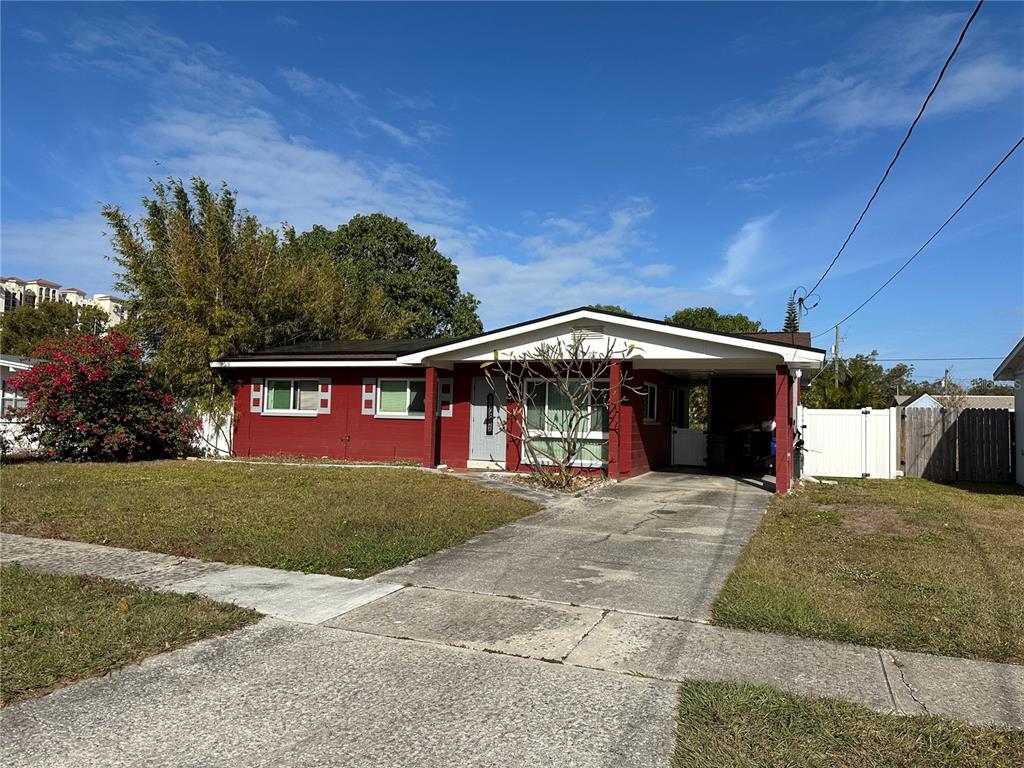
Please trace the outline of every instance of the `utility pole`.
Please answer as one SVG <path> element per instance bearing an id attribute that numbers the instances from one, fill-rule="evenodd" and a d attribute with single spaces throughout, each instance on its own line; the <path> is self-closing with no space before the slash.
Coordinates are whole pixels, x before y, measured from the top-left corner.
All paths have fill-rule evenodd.
<path id="1" fill-rule="evenodd" d="M 834 358 L 834 385 L 836 389 L 838 389 L 839 377 L 839 367 L 838 369 L 840 352 L 840 328 L 838 324 L 835 329 Z"/>
<path id="2" fill-rule="evenodd" d="M 943 382 L 942 385 L 943 393 L 946 394 L 949 388 L 949 367 L 944 370 Z"/>

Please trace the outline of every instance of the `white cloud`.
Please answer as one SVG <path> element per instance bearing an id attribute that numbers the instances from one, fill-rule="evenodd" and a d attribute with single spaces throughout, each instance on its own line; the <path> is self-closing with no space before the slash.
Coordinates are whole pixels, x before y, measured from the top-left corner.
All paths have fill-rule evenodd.
<path id="1" fill-rule="evenodd" d="M 558 228 L 571 235 L 575 235 L 582 231 L 584 224 L 564 217 L 549 217 L 542 222 L 542 226 Z"/>
<path id="2" fill-rule="evenodd" d="M 769 227 L 777 214 L 769 215 L 749 220 L 741 228 L 727 247 L 724 256 L 724 263 L 720 270 L 710 279 L 711 288 L 738 296 L 748 296 L 752 293 L 747 284 L 756 268 L 763 257 Z"/>
<path id="3" fill-rule="evenodd" d="M 914 117 L 965 18 L 962 13 L 894 16 L 868 28 L 857 43 L 855 52 L 838 60 L 800 71 L 765 100 L 728 104 L 713 114 L 705 130 L 716 137 L 748 134 L 795 122 L 813 120 L 841 133 L 869 128 L 905 125 Z M 928 111 L 933 116 L 948 115 L 972 110 L 1005 100 L 1021 90 L 1024 74 L 996 44 L 988 41 L 981 21 L 968 32 L 968 38 L 943 81 Z"/>
<path id="4" fill-rule="evenodd" d="M 776 181 L 792 174 L 789 172 L 775 172 L 742 179 L 733 182 L 732 186 L 736 189 L 748 192 L 761 192 L 771 187 Z"/>
<path id="5" fill-rule="evenodd" d="M 153 75 L 147 113 L 128 131 L 103 198 L 137 214 L 139 197 L 147 192 L 151 175 L 201 176 L 214 183 L 224 180 L 238 191 L 240 203 L 270 226 L 286 221 L 302 231 L 314 224 L 337 226 L 355 214 L 380 211 L 407 221 L 416 231 L 436 237 L 440 248 L 460 265 L 462 286 L 483 300 L 482 313 L 488 326 L 578 304 L 627 303 L 631 306 L 679 306 L 706 298 L 707 292 L 684 291 L 668 282 L 673 266 L 663 262 L 646 264 L 654 250 L 643 228 L 655 211 L 651 201 L 635 196 L 601 211 L 588 210 L 568 217 L 552 213 L 525 232 L 511 233 L 474 223 L 467 203 L 414 165 L 368 155 L 354 147 L 324 148 L 308 137 L 293 135 L 274 113 L 281 104 L 264 85 L 241 74 L 229 60 L 209 46 L 189 45 L 143 25 L 136 47 L 78 29 L 76 56 L 89 66 L 102 67 L 113 76 L 136 78 L 140 69 Z M 86 211 L 42 221 L 5 221 L 3 227 L 5 271 L 33 272 L 35 265 L 55 279 L 92 291 L 110 289 L 112 267 L 102 256 L 108 252 L 98 211 Z M 288 87 L 314 101 L 332 100 L 364 118 L 373 118 L 355 91 L 292 68 L 277 73 Z M 426 141 L 441 128 L 421 122 L 411 129 L 397 128 L 416 141 Z M 193 78 L 193 85 L 169 88 L 170 82 Z"/>
<path id="6" fill-rule="evenodd" d="M 297 94 L 307 98 L 326 100 L 330 105 L 363 108 L 362 96 L 357 92 L 341 84 L 310 75 L 302 70 L 294 67 L 279 69 L 278 74 L 288 87 Z"/>
<path id="7" fill-rule="evenodd" d="M 403 146 L 408 147 L 417 146 L 420 140 L 396 126 L 374 117 L 367 118 L 367 123 L 376 128 Z"/>
<path id="8" fill-rule="evenodd" d="M 388 90 L 392 98 L 391 104 L 393 108 L 416 111 L 426 111 L 435 107 L 435 103 L 432 98 L 425 94 L 413 95 L 403 94 L 392 90 Z"/>
<path id="9" fill-rule="evenodd" d="M 420 121 L 410 128 L 404 128 L 378 117 L 368 105 L 362 95 L 342 84 L 329 81 L 309 74 L 297 68 L 280 69 L 278 74 L 293 92 L 305 98 L 333 107 L 349 119 L 351 129 L 361 136 L 367 127 L 382 133 L 405 148 L 419 147 L 443 136 L 447 132 L 444 127 L 434 122 Z"/>
<path id="10" fill-rule="evenodd" d="M 460 260 L 464 282 L 482 301 L 488 317 L 497 322 L 505 322 L 525 315 L 596 303 L 665 303 L 683 301 L 694 294 L 663 283 L 652 284 L 647 278 L 666 275 L 672 270 L 668 264 L 640 266 L 638 258 L 653 251 L 642 226 L 654 213 L 654 206 L 645 198 L 629 198 L 602 214 L 599 220 L 590 223 L 553 217 L 543 222 L 550 228 L 538 234 L 516 238 L 511 245 L 516 255 L 475 256 Z M 560 227 L 557 222 L 573 222 L 574 227 Z"/>
<path id="11" fill-rule="evenodd" d="M 301 26 L 301 22 L 291 17 L 281 14 L 275 16 L 273 20 L 275 24 L 282 26 L 291 27 Z"/>
<path id="12" fill-rule="evenodd" d="M 46 43 L 48 39 L 46 35 L 34 29 L 26 27 L 22 27 L 17 31 L 21 37 L 32 42 L 42 44 Z"/>
<path id="13" fill-rule="evenodd" d="M 78 287 L 88 291 L 110 291 L 113 285 L 112 265 L 102 259 L 109 251 L 105 237 L 106 223 L 97 211 L 79 213 L 72 216 L 40 220 L 18 220 L 2 222 L 3 272 L 14 274 L 24 279 L 39 277 L 54 279 L 67 287 Z"/>
<path id="14" fill-rule="evenodd" d="M 356 213 L 380 211 L 402 218 L 447 224 L 460 220 L 465 206 L 441 185 L 427 178 L 410 166 L 393 162 L 375 162 L 344 157 L 337 153 L 311 146 L 308 141 L 288 138 L 272 115 L 256 108 L 240 114 L 220 115 L 184 110 L 157 113 L 134 134 L 135 143 L 157 153 L 162 166 L 175 176 L 199 175 L 211 180 L 226 179 L 240 194 L 242 203 L 270 225 L 285 220 L 301 229 L 316 223 L 343 222 Z M 150 169 L 150 157 L 135 154 L 123 156 L 122 163 L 137 179 Z"/>

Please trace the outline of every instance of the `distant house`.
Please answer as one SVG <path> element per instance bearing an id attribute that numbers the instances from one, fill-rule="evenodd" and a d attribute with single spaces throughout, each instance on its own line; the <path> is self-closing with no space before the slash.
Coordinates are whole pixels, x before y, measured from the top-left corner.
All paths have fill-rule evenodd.
<path id="1" fill-rule="evenodd" d="M 30 369 L 39 361 L 35 359 L 6 354 L 0 356 L 0 420 L 7 421 L 11 412 L 24 407 L 25 401 L 18 393 L 10 389 L 8 381 L 15 374 Z"/>
<path id="2" fill-rule="evenodd" d="M 1014 394 L 1012 398 L 1015 402 L 1015 410 L 1020 411 L 1020 406 L 1024 406 L 1024 338 L 1022 338 L 995 371 L 993 377 L 997 381 L 1012 381 L 1014 385 Z M 1024 418 L 1018 417 L 1015 423 L 1016 463 L 1016 483 L 1024 486 Z"/>
<path id="3" fill-rule="evenodd" d="M 957 398 L 961 407 L 965 409 L 993 409 L 1015 411 L 1014 395 L 965 395 Z M 923 393 L 913 396 L 895 396 L 894 405 L 906 408 L 942 408 L 946 406 L 950 396 Z"/>
<path id="4" fill-rule="evenodd" d="M 9 380 L 13 375 L 32 368 L 40 360 L 5 354 L 0 356 L 0 437 L 6 446 L 4 450 L 30 450 L 36 447 L 34 443 L 24 441 L 20 435 L 21 427 L 15 415 L 16 411 L 24 407 L 27 401 L 9 386 Z"/>
<path id="5" fill-rule="evenodd" d="M 897 395 L 894 399 L 894 405 L 905 408 L 941 408 L 942 406 L 935 398 L 925 392 L 917 395 Z"/>

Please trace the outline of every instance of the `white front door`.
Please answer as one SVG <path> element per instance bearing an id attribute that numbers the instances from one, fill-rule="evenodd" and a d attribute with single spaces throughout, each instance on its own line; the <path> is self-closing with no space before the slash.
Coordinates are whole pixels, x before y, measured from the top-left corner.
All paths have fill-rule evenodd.
<path id="1" fill-rule="evenodd" d="M 504 467 L 506 458 L 506 436 L 500 425 L 504 422 L 507 397 L 504 382 L 494 380 L 494 390 L 485 377 L 476 377 L 472 381 L 469 456 L 470 462 L 484 462 Z"/>
<path id="2" fill-rule="evenodd" d="M 672 464 L 678 466 L 706 466 L 707 450 L 707 441 L 705 432 L 702 430 L 678 427 L 672 427 Z"/>

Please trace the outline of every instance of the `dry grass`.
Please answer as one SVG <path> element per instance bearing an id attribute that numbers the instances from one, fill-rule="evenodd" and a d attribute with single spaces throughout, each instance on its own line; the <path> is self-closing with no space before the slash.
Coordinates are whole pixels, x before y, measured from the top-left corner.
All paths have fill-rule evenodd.
<path id="1" fill-rule="evenodd" d="M 110 581 L 86 577 L 44 575 L 14 565 L 0 569 L 0 664 L 3 672 L 0 682 L 0 698 L 4 704 L 33 695 L 37 695 L 82 678 L 101 674 L 160 652 L 177 648 L 196 640 L 233 630 L 256 620 L 260 615 L 250 610 L 214 602 L 195 596 L 153 592 Z"/>
<path id="2" fill-rule="evenodd" d="M 956 766 L 960 768 L 1009 768 L 1024 765 L 1024 732 L 977 726 L 937 717 L 897 717 L 881 714 L 855 704 L 801 697 L 759 686 L 693 681 L 682 684 L 673 768 L 924 768 L 935 766 Z"/>
<path id="3" fill-rule="evenodd" d="M 127 464 L 79 464 L 29 463 L 4 467 L 0 525 L 4 531 L 33 536 L 84 541 L 220 561 L 361 578 L 467 540 L 473 536 L 538 510 L 536 504 L 455 478 L 409 470 L 168 461 Z"/>
<path id="4" fill-rule="evenodd" d="M 1017 487 L 985 484 L 950 486 L 912 479 L 893 481 L 852 480 L 775 499 L 715 604 L 713 618 L 716 623 L 743 628 L 1014 663 L 1024 663 L 1024 493 Z"/>

